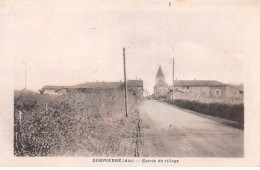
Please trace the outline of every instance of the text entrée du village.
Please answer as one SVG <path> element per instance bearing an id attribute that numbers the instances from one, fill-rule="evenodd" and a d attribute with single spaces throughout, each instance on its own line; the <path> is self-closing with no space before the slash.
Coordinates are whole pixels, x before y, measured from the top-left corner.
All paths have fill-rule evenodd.
<path id="1" fill-rule="evenodd" d="M 179 163 L 179 160 L 175 159 L 140 159 L 142 160 L 138 159 L 93 159 L 92 162 L 100 163 L 104 162 L 105 163 L 175 163 L 173 164 Z"/>

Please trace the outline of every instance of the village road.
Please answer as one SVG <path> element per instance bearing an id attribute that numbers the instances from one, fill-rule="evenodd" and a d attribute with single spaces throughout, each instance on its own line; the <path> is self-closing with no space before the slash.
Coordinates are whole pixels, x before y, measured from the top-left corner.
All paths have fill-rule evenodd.
<path id="1" fill-rule="evenodd" d="M 145 100 L 140 109 L 140 114 L 142 121 L 142 127 L 141 132 L 143 143 L 143 156 L 156 157 L 243 157 L 244 134 L 243 130 L 224 125 L 222 119 L 215 118 L 208 116 L 204 116 L 200 114 L 165 103 L 153 100 Z"/>

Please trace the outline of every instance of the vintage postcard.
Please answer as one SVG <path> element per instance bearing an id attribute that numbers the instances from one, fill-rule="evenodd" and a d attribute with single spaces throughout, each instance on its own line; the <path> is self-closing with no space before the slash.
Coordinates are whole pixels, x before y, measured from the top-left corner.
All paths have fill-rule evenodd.
<path id="1" fill-rule="evenodd" d="M 259 73 L 260 69 L 259 48 L 260 41 L 259 0 L 132 0 L 64 0 L 41 0 L 37 1 L 27 0 L 2 0 L 0 4 L 0 35 L 1 77 L 0 154 L 0 166 L 260 166 L 260 135 L 259 90 L 260 84 Z"/>

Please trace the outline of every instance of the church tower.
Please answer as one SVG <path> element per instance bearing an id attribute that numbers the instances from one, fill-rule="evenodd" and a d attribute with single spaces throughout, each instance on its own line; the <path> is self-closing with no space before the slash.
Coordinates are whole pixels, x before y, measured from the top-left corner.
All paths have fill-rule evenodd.
<path id="1" fill-rule="evenodd" d="M 155 97 L 159 97 L 166 96 L 166 95 L 169 91 L 169 87 L 165 81 L 165 79 L 161 66 L 159 66 L 159 68 L 155 78 L 155 80 L 154 93 Z"/>
<path id="2" fill-rule="evenodd" d="M 160 65 L 157 73 L 155 79 L 156 84 L 162 83 L 165 82 L 165 78 L 161 67 Z"/>

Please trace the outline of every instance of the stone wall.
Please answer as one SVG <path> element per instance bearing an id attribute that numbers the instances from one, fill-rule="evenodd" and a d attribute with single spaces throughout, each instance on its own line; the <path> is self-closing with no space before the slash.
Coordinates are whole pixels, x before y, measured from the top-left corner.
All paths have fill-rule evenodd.
<path id="1" fill-rule="evenodd" d="M 205 86 L 186 86 L 178 87 L 178 86 L 175 88 L 184 92 L 183 96 L 193 98 L 208 97 L 209 95 L 209 87 Z"/>
<path id="2" fill-rule="evenodd" d="M 226 98 L 226 86 L 211 86 L 209 89 L 209 91 L 210 97 L 221 98 Z"/>

